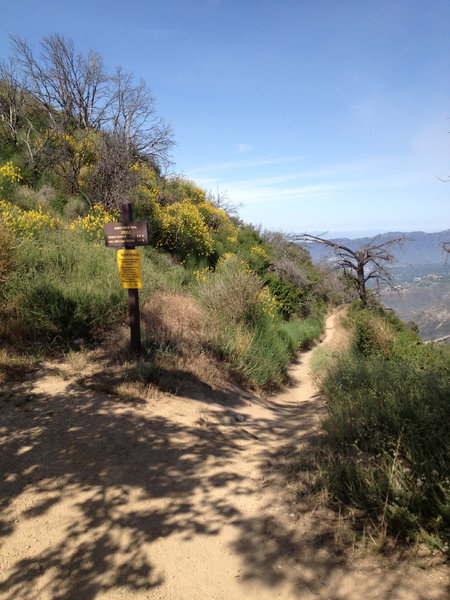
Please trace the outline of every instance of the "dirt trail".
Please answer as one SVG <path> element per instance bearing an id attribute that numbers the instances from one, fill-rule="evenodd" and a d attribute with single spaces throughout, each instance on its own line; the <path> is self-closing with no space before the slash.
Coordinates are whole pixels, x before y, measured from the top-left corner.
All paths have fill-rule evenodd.
<path id="1" fill-rule="evenodd" d="M 310 352 L 302 354 L 292 370 L 293 385 L 285 392 L 267 400 L 231 391 L 219 398 L 194 389 L 190 397 L 169 396 L 143 405 L 129 405 L 46 371 L 35 374 L 0 399 L 1 486 L 0 547 L 0 599 L 5 600 L 144 600 L 273 600 L 313 599 L 330 600 L 434 600 L 448 598 L 447 572 L 442 568 L 429 570 L 373 558 L 355 561 L 342 552 L 311 512 L 289 508 L 289 494 L 273 483 L 274 456 L 288 445 L 298 446 L 314 435 L 322 408 L 310 375 Z M 338 347 L 345 342 L 336 314 L 328 318 L 323 346 Z"/>

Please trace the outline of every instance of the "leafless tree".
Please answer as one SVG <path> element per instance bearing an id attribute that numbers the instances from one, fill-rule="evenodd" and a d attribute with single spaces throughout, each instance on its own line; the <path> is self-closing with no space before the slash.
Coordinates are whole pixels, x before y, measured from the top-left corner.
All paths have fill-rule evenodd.
<path id="1" fill-rule="evenodd" d="M 19 37 L 12 37 L 14 64 L 20 68 L 22 76 L 26 79 L 26 90 L 44 107 L 48 120 L 48 127 L 54 130 L 70 131 L 74 128 L 102 130 L 113 136 L 115 143 L 121 140 L 129 153 L 146 158 L 155 164 L 167 165 L 169 151 L 173 144 L 172 132 L 169 126 L 157 115 L 153 96 L 144 81 L 135 82 L 134 76 L 118 67 L 113 75 L 107 75 L 102 57 L 91 49 L 85 54 L 76 52 L 73 42 L 61 35 L 49 35 L 42 40 L 40 56 L 35 53 L 26 40 Z"/>
<path id="2" fill-rule="evenodd" d="M 158 172 L 170 165 L 169 154 L 173 141 L 171 129 L 157 114 L 153 96 L 144 81 L 136 81 L 133 75 L 117 67 L 113 74 L 107 73 L 101 55 L 91 50 L 82 54 L 77 51 L 72 41 L 61 35 L 49 35 L 41 41 L 40 52 L 35 51 L 22 37 L 12 37 L 13 52 L 9 62 L 0 63 L 0 132 L 7 142 L 25 148 L 31 165 L 51 172 L 61 178 L 69 194 L 82 194 L 89 203 L 102 202 L 109 207 L 123 201 L 137 183 L 137 174 L 130 167 L 138 160 L 144 160 Z M 88 140 L 93 132 L 95 140 L 95 160 L 89 159 L 89 181 L 80 183 L 80 173 L 85 164 L 83 144 L 76 144 L 86 136 Z"/>
<path id="3" fill-rule="evenodd" d="M 102 139 L 102 147 L 99 158 L 93 169 L 87 188 L 83 195 L 89 204 L 96 202 L 101 202 L 106 208 L 118 208 L 129 195 L 138 182 L 138 178 L 135 172 L 129 168 L 132 161 L 130 154 L 126 146 L 121 139 L 109 134 L 105 134 Z"/>
<path id="4" fill-rule="evenodd" d="M 395 246 L 401 245 L 407 239 L 403 236 L 395 238 L 379 243 L 376 238 L 356 250 L 321 237 L 305 233 L 297 235 L 293 234 L 292 239 L 298 242 L 316 243 L 328 246 L 333 251 L 335 268 L 342 270 L 345 278 L 356 290 L 359 298 L 364 306 L 367 306 L 367 283 L 372 280 L 378 284 L 384 282 L 393 287 L 393 278 L 387 266 L 395 262 L 395 257 L 391 250 Z"/>
<path id="5" fill-rule="evenodd" d="M 218 187 L 215 192 L 209 191 L 207 195 L 207 199 L 211 202 L 218 208 L 223 210 L 233 217 L 238 218 L 238 210 L 242 205 L 241 203 L 237 204 L 231 201 L 226 191 L 220 191 Z"/>
<path id="6" fill-rule="evenodd" d="M 115 74 L 112 78 L 112 91 L 108 119 L 113 134 L 116 139 L 121 139 L 128 151 L 143 156 L 155 162 L 162 161 L 167 166 L 167 154 L 169 149 L 173 144 L 171 128 L 162 119 L 157 116 L 154 99 L 146 84 L 142 79 L 135 85 L 133 74 L 124 72 L 121 68 L 117 66 Z"/>
<path id="7" fill-rule="evenodd" d="M 0 141 L 19 147 L 23 145 L 27 153 L 30 165 L 35 165 L 36 158 L 45 146 L 48 140 L 48 136 L 42 130 L 39 136 L 33 121 L 33 115 L 37 113 L 40 105 L 27 90 L 27 78 L 21 71 L 16 61 L 10 57 L 9 61 L 0 61 L 0 122 L 2 126 L 0 130 Z"/>
<path id="8" fill-rule="evenodd" d="M 51 35 L 44 38 L 41 43 L 41 55 L 37 57 L 26 40 L 16 36 L 12 38 L 14 58 L 27 78 L 28 84 L 27 89 L 41 104 L 46 110 L 49 118 L 54 122 L 58 117 L 73 121 L 79 128 L 100 128 L 103 124 L 110 99 L 108 80 L 101 55 L 91 51 L 84 55 L 76 52 L 72 41 L 60 35 Z"/>
<path id="9" fill-rule="evenodd" d="M 5 137 L 10 140 L 16 145 L 18 144 L 18 137 L 21 124 L 21 120 L 25 104 L 25 96 L 22 90 L 22 86 L 19 80 L 20 75 L 17 71 L 16 66 L 12 60 L 8 61 L 0 61 L 0 120 L 3 125 Z"/>

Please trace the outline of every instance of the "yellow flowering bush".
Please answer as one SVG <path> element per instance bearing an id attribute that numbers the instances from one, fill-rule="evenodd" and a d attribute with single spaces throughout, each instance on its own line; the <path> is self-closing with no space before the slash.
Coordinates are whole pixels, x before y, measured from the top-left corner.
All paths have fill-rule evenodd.
<path id="1" fill-rule="evenodd" d="M 255 256 L 256 256 L 265 260 L 267 259 L 267 254 L 263 247 L 261 246 L 252 246 L 251 249 L 251 253 Z"/>
<path id="2" fill-rule="evenodd" d="M 260 309 L 264 315 L 268 316 L 273 319 L 279 316 L 279 312 L 281 305 L 275 298 L 267 287 L 264 287 L 260 293 L 259 298 Z"/>
<path id="3" fill-rule="evenodd" d="M 228 252 L 225 252 L 220 258 L 217 264 L 218 268 L 219 267 L 224 264 L 229 260 L 232 258 L 238 256 L 234 253 Z M 243 262 L 240 258 L 241 263 L 243 263 Z"/>
<path id="4" fill-rule="evenodd" d="M 19 168 L 13 165 L 12 161 L 7 161 L 4 165 L 0 167 L 0 177 L 5 178 L 3 179 L 8 180 L 11 182 L 17 182 L 22 180 L 22 176 L 21 176 Z"/>
<path id="5" fill-rule="evenodd" d="M 94 166 L 100 157 L 101 137 L 98 132 L 91 130 L 77 130 L 71 133 L 67 133 L 62 131 L 54 131 L 50 139 L 45 142 L 54 156 L 58 158 L 53 165 L 52 171 L 64 184 L 65 189 L 70 193 L 77 193 L 87 185 L 91 176 Z"/>
<path id="6" fill-rule="evenodd" d="M 197 282 L 198 281 L 205 281 L 211 270 L 209 267 L 205 267 L 205 268 L 194 271 L 194 276 Z"/>
<path id="7" fill-rule="evenodd" d="M 163 209 L 159 202 L 159 188 L 150 188 L 144 185 L 139 185 L 136 189 L 136 199 L 134 205 L 139 218 L 147 222 L 152 239 L 156 241 L 161 240 L 162 222 L 162 217 Z"/>
<path id="8" fill-rule="evenodd" d="M 67 149 L 68 149 L 79 164 L 86 165 L 93 165 L 98 160 L 99 154 L 99 150 L 96 131 L 88 130 L 78 130 L 72 134 L 60 134 L 60 142 L 66 144 Z"/>
<path id="9" fill-rule="evenodd" d="M 91 166 L 95 164 L 99 156 L 99 137 L 96 131 L 90 130 L 77 130 L 72 133 L 67 133 L 60 131 L 55 131 L 50 138 L 49 143 L 52 148 L 63 150 L 69 156 L 76 166 Z"/>
<path id="10" fill-rule="evenodd" d="M 138 179 L 138 184 L 136 187 L 136 191 L 143 201 L 147 200 L 149 201 L 158 202 L 160 195 L 160 185 L 156 171 L 146 164 L 141 162 L 136 162 L 129 168 L 136 176 Z"/>
<path id="11" fill-rule="evenodd" d="M 4 165 L 0 166 L 0 198 L 7 199 L 14 188 L 22 180 L 22 176 L 19 168 L 13 165 L 12 161 L 7 161 Z"/>
<path id="12" fill-rule="evenodd" d="M 250 266 L 255 272 L 260 273 L 265 271 L 270 262 L 268 255 L 266 251 L 263 246 L 259 245 L 254 245 L 250 247 L 250 251 L 246 257 L 248 261 Z"/>
<path id="13" fill-rule="evenodd" d="M 140 185 L 142 185 L 150 189 L 155 188 L 159 189 L 159 183 L 158 176 L 156 172 L 152 167 L 145 163 L 141 162 L 135 162 L 129 169 L 138 177 Z"/>
<path id="14" fill-rule="evenodd" d="M 230 265 L 233 264 L 234 268 L 238 268 L 242 271 L 253 274 L 247 262 L 240 257 L 236 254 L 231 252 L 225 252 L 219 259 L 216 265 L 216 271 L 220 272 L 225 269 L 229 268 Z"/>
<path id="15" fill-rule="evenodd" d="M 197 204 L 196 206 L 202 215 L 209 228 L 213 230 L 217 230 L 221 227 L 230 225 L 234 229 L 229 218 L 229 217 L 225 211 L 215 206 L 209 201 L 205 201 Z"/>
<path id="16" fill-rule="evenodd" d="M 210 255 L 213 251 L 213 242 L 210 233 L 203 217 L 195 205 L 187 201 L 172 204 L 162 209 L 161 220 L 162 230 L 158 241 L 157 246 L 167 251 L 172 252 L 183 258 L 189 256 L 205 257 Z"/>
<path id="17" fill-rule="evenodd" d="M 62 227 L 61 221 L 43 212 L 41 207 L 36 210 L 23 210 L 3 200 L 0 200 L 0 216 L 1 226 L 6 227 L 15 237 L 30 238 L 37 236 L 45 229 L 52 228 L 58 228 Z"/>
<path id="18" fill-rule="evenodd" d="M 117 221 L 119 217 L 118 214 L 113 211 L 108 211 L 101 205 L 97 204 L 90 209 L 87 215 L 83 217 L 79 217 L 68 226 L 70 230 L 82 233 L 88 240 L 95 241 L 100 241 L 103 237 L 103 225 L 108 222 L 113 222 Z"/>

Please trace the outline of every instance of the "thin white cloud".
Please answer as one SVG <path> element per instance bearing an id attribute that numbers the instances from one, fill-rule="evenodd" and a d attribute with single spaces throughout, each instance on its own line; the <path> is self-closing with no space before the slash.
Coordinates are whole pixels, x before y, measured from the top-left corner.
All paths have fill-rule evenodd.
<path id="1" fill-rule="evenodd" d="M 197 173 L 199 174 L 212 171 L 221 170 L 240 168 L 247 168 L 270 165 L 281 164 L 291 162 L 295 162 L 307 158 L 304 154 L 303 156 L 279 157 L 272 157 L 250 160 L 242 160 L 230 161 L 219 163 L 204 165 L 194 168 L 191 172 L 194 177 Z"/>
<path id="2" fill-rule="evenodd" d="M 318 168 L 313 170 L 295 172 L 267 177 L 253 178 L 238 180 L 232 182 L 233 187 L 253 187 L 278 185 L 297 180 L 311 179 L 350 178 L 361 176 L 366 180 L 368 173 L 373 170 L 380 167 L 386 161 L 386 157 L 380 157 L 376 156 L 369 159 L 345 162 Z"/>
<path id="3" fill-rule="evenodd" d="M 244 189 L 240 187 L 226 186 L 227 193 L 232 200 L 245 205 L 267 203 L 275 203 L 278 201 L 286 201 L 301 200 L 307 198 L 324 198 L 345 188 L 346 186 L 342 184 L 318 184 L 316 185 L 307 185 L 281 189 L 269 187 L 256 187 Z"/>
<path id="4" fill-rule="evenodd" d="M 195 179 L 195 183 L 200 186 L 205 188 L 209 188 L 212 186 L 216 186 L 220 184 L 221 183 L 219 179 L 218 178 L 198 177 Z"/>
<path id="5" fill-rule="evenodd" d="M 237 146 L 236 153 L 243 153 L 248 152 L 254 148 L 249 144 L 241 143 L 240 142 Z"/>

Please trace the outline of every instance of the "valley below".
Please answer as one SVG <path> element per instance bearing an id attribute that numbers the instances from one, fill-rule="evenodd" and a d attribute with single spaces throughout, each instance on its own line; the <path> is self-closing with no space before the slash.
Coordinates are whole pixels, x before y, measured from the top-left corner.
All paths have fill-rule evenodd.
<path id="1" fill-rule="evenodd" d="M 425 340 L 433 340 L 450 335 L 450 265 L 440 263 L 424 265 L 415 265 L 393 268 L 396 285 L 395 289 L 386 287 L 381 290 L 380 297 L 385 306 L 392 309 L 405 321 L 412 321 L 417 324 L 420 333 Z"/>

